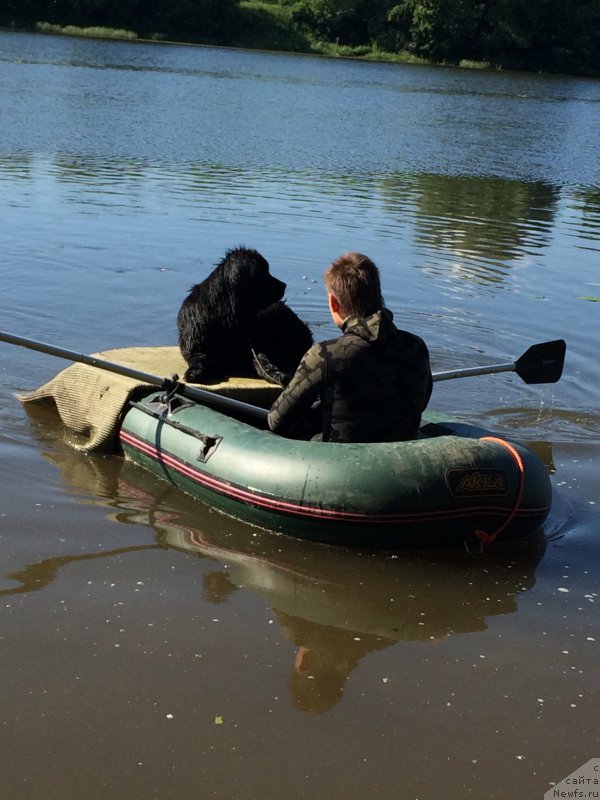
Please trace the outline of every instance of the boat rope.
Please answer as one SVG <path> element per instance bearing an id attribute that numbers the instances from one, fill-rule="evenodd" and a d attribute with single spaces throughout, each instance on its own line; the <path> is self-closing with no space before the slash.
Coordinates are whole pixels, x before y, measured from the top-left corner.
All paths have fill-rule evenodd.
<path id="1" fill-rule="evenodd" d="M 474 534 L 479 540 L 483 546 L 487 546 L 493 543 L 498 535 L 508 526 L 518 511 L 523 497 L 524 489 L 524 467 L 522 459 L 516 448 L 506 441 L 501 438 L 490 436 L 480 438 L 480 441 L 487 441 L 499 444 L 505 447 L 513 457 L 516 463 L 519 475 L 519 487 L 516 500 L 513 508 L 507 518 L 496 531 L 489 533 L 480 529 L 475 529 Z"/>

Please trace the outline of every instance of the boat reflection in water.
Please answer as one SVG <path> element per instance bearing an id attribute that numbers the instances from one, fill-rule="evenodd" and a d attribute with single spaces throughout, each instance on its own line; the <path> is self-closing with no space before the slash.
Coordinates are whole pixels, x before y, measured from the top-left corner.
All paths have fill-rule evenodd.
<path id="1" fill-rule="evenodd" d="M 322 545 L 258 529 L 220 514 L 132 464 L 117 457 L 84 456 L 59 445 L 44 454 L 58 468 L 70 491 L 85 496 L 85 501 L 113 507 L 108 517 L 119 523 L 148 526 L 155 531 L 155 544 L 146 544 L 146 548 L 174 548 L 216 562 L 203 576 L 203 593 L 207 603 L 226 605 L 233 592 L 241 590 L 259 595 L 271 607 L 285 637 L 296 645 L 296 654 L 291 670 L 290 688 L 296 708 L 320 714 L 339 702 L 345 685 L 358 663 L 368 654 L 405 642 L 433 643 L 458 634 L 484 630 L 490 617 L 516 612 L 519 596 L 535 584 L 535 569 L 546 548 L 544 537 L 499 544 L 481 553 L 469 554 L 459 549 L 440 551 L 369 552 Z M 61 557 L 53 566 L 48 562 L 28 568 L 17 578 L 37 590 L 68 558 Z M 73 556 L 73 560 L 112 556 L 113 551 Z"/>
<path id="2" fill-rule="evenodd" d="M 341 700 L 345 684 L 356 666 L 369 653 L 386 649 L 402 641 L 435 643 L 449 636 L 486 629 L 488 617 L 516 612 L 518 595 L 534 586 L 534 571 L 545 547 L 540 543 L 512 547 L 510 554 L 484 554 L 476 559 L 463 553 L 366 553 L 300 542 L 269 533 L 252 534 L 251 529 L 229 525 L 225 536 L 214 528 L 202 530 L 183 525 L 181 516 L 154 520 L 159 538 L 168 545 L 221 562 L 221 568 L 204 575 L 204 596 L 211 603 L 223 604 L 238 589 L 259 594 L 271 607 L 285 637 L 297 647 L 289 685 L 296 708 L 315 713 L 324 712 Z"/>

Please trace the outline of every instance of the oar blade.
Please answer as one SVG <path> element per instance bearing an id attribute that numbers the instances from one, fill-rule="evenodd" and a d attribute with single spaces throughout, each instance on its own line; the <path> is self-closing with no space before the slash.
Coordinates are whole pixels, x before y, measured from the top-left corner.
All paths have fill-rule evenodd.
<path id="1" fill-rule="evenodd" d="M 515 370 L 524 382 L 528 384 L 534 384 L 553 383 L 558 381 L 562 375 L 566 350 L 566 342 L 562 339 L 532 345 L 515 363 Z"/>

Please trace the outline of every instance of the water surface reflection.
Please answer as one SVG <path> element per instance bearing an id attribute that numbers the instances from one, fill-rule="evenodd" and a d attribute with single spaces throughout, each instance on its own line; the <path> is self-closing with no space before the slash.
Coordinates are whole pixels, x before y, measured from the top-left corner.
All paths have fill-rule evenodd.
<path id="1" fill-rule="evenodd" d="M 294 644 L 295 652 L 290 664 L 289 690 L 295 707 L 305 712 L 324 713 L 342 701 L 344 689 L 360 662 L 371 654 L 407 641 L 430 646 L 446 638 L 487 629 L 489 618 L 514 613 L 519 606 L 519 597 L 535 585 L 535 570 L 546 548 L 543 537 L 499 547 L 473 558 L 462 551 L 382 553 L 328 547 L 264 531 L 216 513 L 118 457 L 81 456 L 56 442 L 43 454 L 58 470 L 67 490 L 82 502 L 110 508 L 109 518 L 120 524 L 146 526 L 153 531 L 154 543 L 48 558 L 9 575 L 15 585 L 0 592 L 3 596 L 43 590 L 57 577 L 58 571 L 82 561 L 116 557 L 138 550 L 173 548 L 216 564 L 202 571 L 202 596 L 197 598 L 200 613 L 209 618 L 214 614 L 209 608 L 217 604 L 225 615 L 232 596 L 237 591 L 257 595 L 270 607 L 284 639 Z"/>
<path id="2" fill-rule="evenodd" d="M 526 183 L 496 177 L 399 173 L 343 176 L 312 171 L 251 170 L 204 162 L 173 163 L 132 158 L 103 158 L 91 155 L 43 157 L 22 153 L 0 158 L 0 181 L 7 188 L 6 205 L 17 208 L 31 202 L 33 192 L 42 190 L 79 221 L 81 228 L 90 228 L 89 215 L 108 214 L 115 217 L 136 215 L 139 234 L 170 221 L 171 236 L 184 225 L 201 222 L 216 214 L 226 221 L 234 212 L 239 226 L 267 227 L 276 219 L 294 231 L 325 235 L 334 220 L 351 237 L 355 235 L 357 216 L 373 226 L 371 234 L 384 239 L 409 239 L 402 252 L 429 273 L 491 286 L 507 281 L 511 272 L 542 258 L 556 234 L 557 218 L 560 214 L 571 237 L 585 236 L 588 249 L 600 236 L 600 198 L 596 189 L 568 188 L 540 181 Z"/>

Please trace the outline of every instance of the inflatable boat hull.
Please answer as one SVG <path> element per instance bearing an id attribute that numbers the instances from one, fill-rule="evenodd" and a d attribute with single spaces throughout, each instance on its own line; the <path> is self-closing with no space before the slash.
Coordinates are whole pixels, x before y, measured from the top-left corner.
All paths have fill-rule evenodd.
<path id="1" fill-rule="evenodd" d="M 410 442 L 365 444 L 318 443 L 285 439 L 210 408 L 176 397 L 166 405 L 160 393 L 155 393 L 132 405 L 125 415 L 119 435 L 125 456 L 196 497 L 248 522 L 307 539 L 336 544 L 391 548 L 477 539 L 487 543 L 497 537 L 522 536 L 536 531 L 549 513 L 552 493 L 546 467 L 532 451 L 515 442 L 498 439 L 484 430 L 433 415 L 425 416 L 419 439 Z"/>

